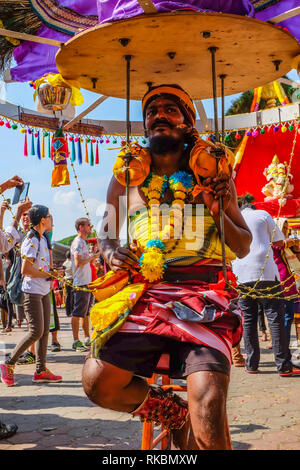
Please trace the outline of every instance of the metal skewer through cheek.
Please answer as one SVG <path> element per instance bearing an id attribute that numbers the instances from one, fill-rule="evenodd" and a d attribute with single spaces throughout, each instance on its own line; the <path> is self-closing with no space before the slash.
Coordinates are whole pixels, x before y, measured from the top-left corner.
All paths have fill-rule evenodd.
<path id="1" fill-rule="evenodd" d="M 220 138 L 218 128 L 218 119 L 217 102 L 216 79 L 216 75 L 215 54 L 218 48 L 216 47 L 210 47 L 209 50 L 211 54 L 212 74 L 213 95 L 214 107 L 214 119 L 216 140 L 220 142 Z M 226 267 L 225 246 L 225 239 L 224 220 L 223 201 L 221 196 L 219 199 L 220 232 L 221 243 L 222 251 L 222 265 L 223 277 L 227 283 L 227 271 Z M 221 75 L 222 93 L 222 141 L 224 144 L 224 81 L 225 75 Z M 217 160 L 222 157 L 223 151 L 220 156 L 217 151 L 215 154 Z M 218 164 L 217 167 L 218 170 Z"/>

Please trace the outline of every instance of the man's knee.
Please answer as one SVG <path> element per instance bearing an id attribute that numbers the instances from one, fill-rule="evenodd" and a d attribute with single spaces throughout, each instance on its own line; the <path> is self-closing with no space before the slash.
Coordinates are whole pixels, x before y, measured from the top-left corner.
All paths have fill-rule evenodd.
<path id="1" fill-rule="evenodd" d="M 83 368 L 82 375 L 82 382 L 84 390 L 87 396 L 91 401 L 100 406 L 104 408 L 110 408 L 110 399 L 112 390 L 109 391 L 107 386 L 105 380 L 103 369 L 103 365 L 100 360 L 94 359 L 88 359 L 85 363 Z"/>

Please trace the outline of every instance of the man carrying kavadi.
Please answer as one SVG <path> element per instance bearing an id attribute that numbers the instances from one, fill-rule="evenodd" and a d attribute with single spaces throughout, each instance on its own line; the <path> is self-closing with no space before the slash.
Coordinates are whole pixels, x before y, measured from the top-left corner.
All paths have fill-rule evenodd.
<path id="1" fill-rule="evenodd" d="M 242 334 L 242 314 L 237 305 L 236 283 L 229 264 L 236 257 L 242 258 L 248 254 L 252 236 L 238 208 L 235 187 L 231 178 L 232 164 L 232 153 L 222 145 L 202 140 L 195 128 L 196 111 L 188 94 L 179 85 L 162 85 L 150 88 L 142 100 L 145 134 L 149 140 L 149 148 L 143 148 L 134 143 L 129 146 L 132 157 L 130 163 L 129 214 L 131 247 L 121 247 L 119 239 L 120 228 L 125 220 L 124 209 L 125 182 L 124 161 L 126 150 L 121 151 L 117 159 L 107 196 L 107 205 L 100 237 L 101 253 L 112 271 L 90 285 L 99 301 L 90 312 L 93 329 L 91 357 L 85 361 L 82 380 L 85 392 L 92 401 L 102 407 L 129 413 L 146 420 L 161 424 L 171 431 L 175 448 L 188 449 L 231 449 L 227 431 L 226 402 L 231 362 L 231 348 L 240 342 Z M 148 384 L 144 377 L 151 377 L 164 353 L 169 355 L 168 373 L 169 377 L 187 380 L 188 403 L 173 393 Z M 225 284 L 221 253 L 219 197 L 223 199 L 225 252 L 227 271 Z"/>

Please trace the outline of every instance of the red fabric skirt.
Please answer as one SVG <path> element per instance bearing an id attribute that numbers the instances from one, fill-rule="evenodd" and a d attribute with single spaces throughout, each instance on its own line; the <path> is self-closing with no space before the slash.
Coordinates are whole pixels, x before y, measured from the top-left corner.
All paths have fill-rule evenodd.
<path id="1" fill-rule="evenodd" d="M 181 341 L 202 344 L 219 350 L 231 361 L 231 348 L 240 342 L 242 335 L 243 314 L 237 305 L 237 296 L 233 290 L 224 290 L 225 285 L 221 267 L 209 266 L 193 266 L 191 267 L 180 267 L 178 274 L 178 279 L 176 283 L 162 282 L 150 285 L 133 309 L 129 315 L 127 320 L 119 331 L 137 333 L 148 333 L 165 336 Z M 196 278 L 203 278 L 203 273 L 215 273 L 217 269 L 217 283 L 209 283 Z M 227 271 L 228 279 L 235 283 L 233 272 Z M 190 280 L 184 280 L 186 273 Z M 195 279 L 190 279 L 192 273 Z"/>

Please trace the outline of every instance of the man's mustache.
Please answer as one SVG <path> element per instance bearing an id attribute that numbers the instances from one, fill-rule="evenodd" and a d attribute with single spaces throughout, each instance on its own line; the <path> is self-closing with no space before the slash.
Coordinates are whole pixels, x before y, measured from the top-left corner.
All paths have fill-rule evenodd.
<path id="1" fill-rule="evenodd" d="M 174 128 L 174 126 L 166 120 L 156 120 L 152 125 L 150 128 L 150 130 L 152 130 L 160 125 L 160 124 L 165 125 L 166 125 L 172 129 Z"/>

